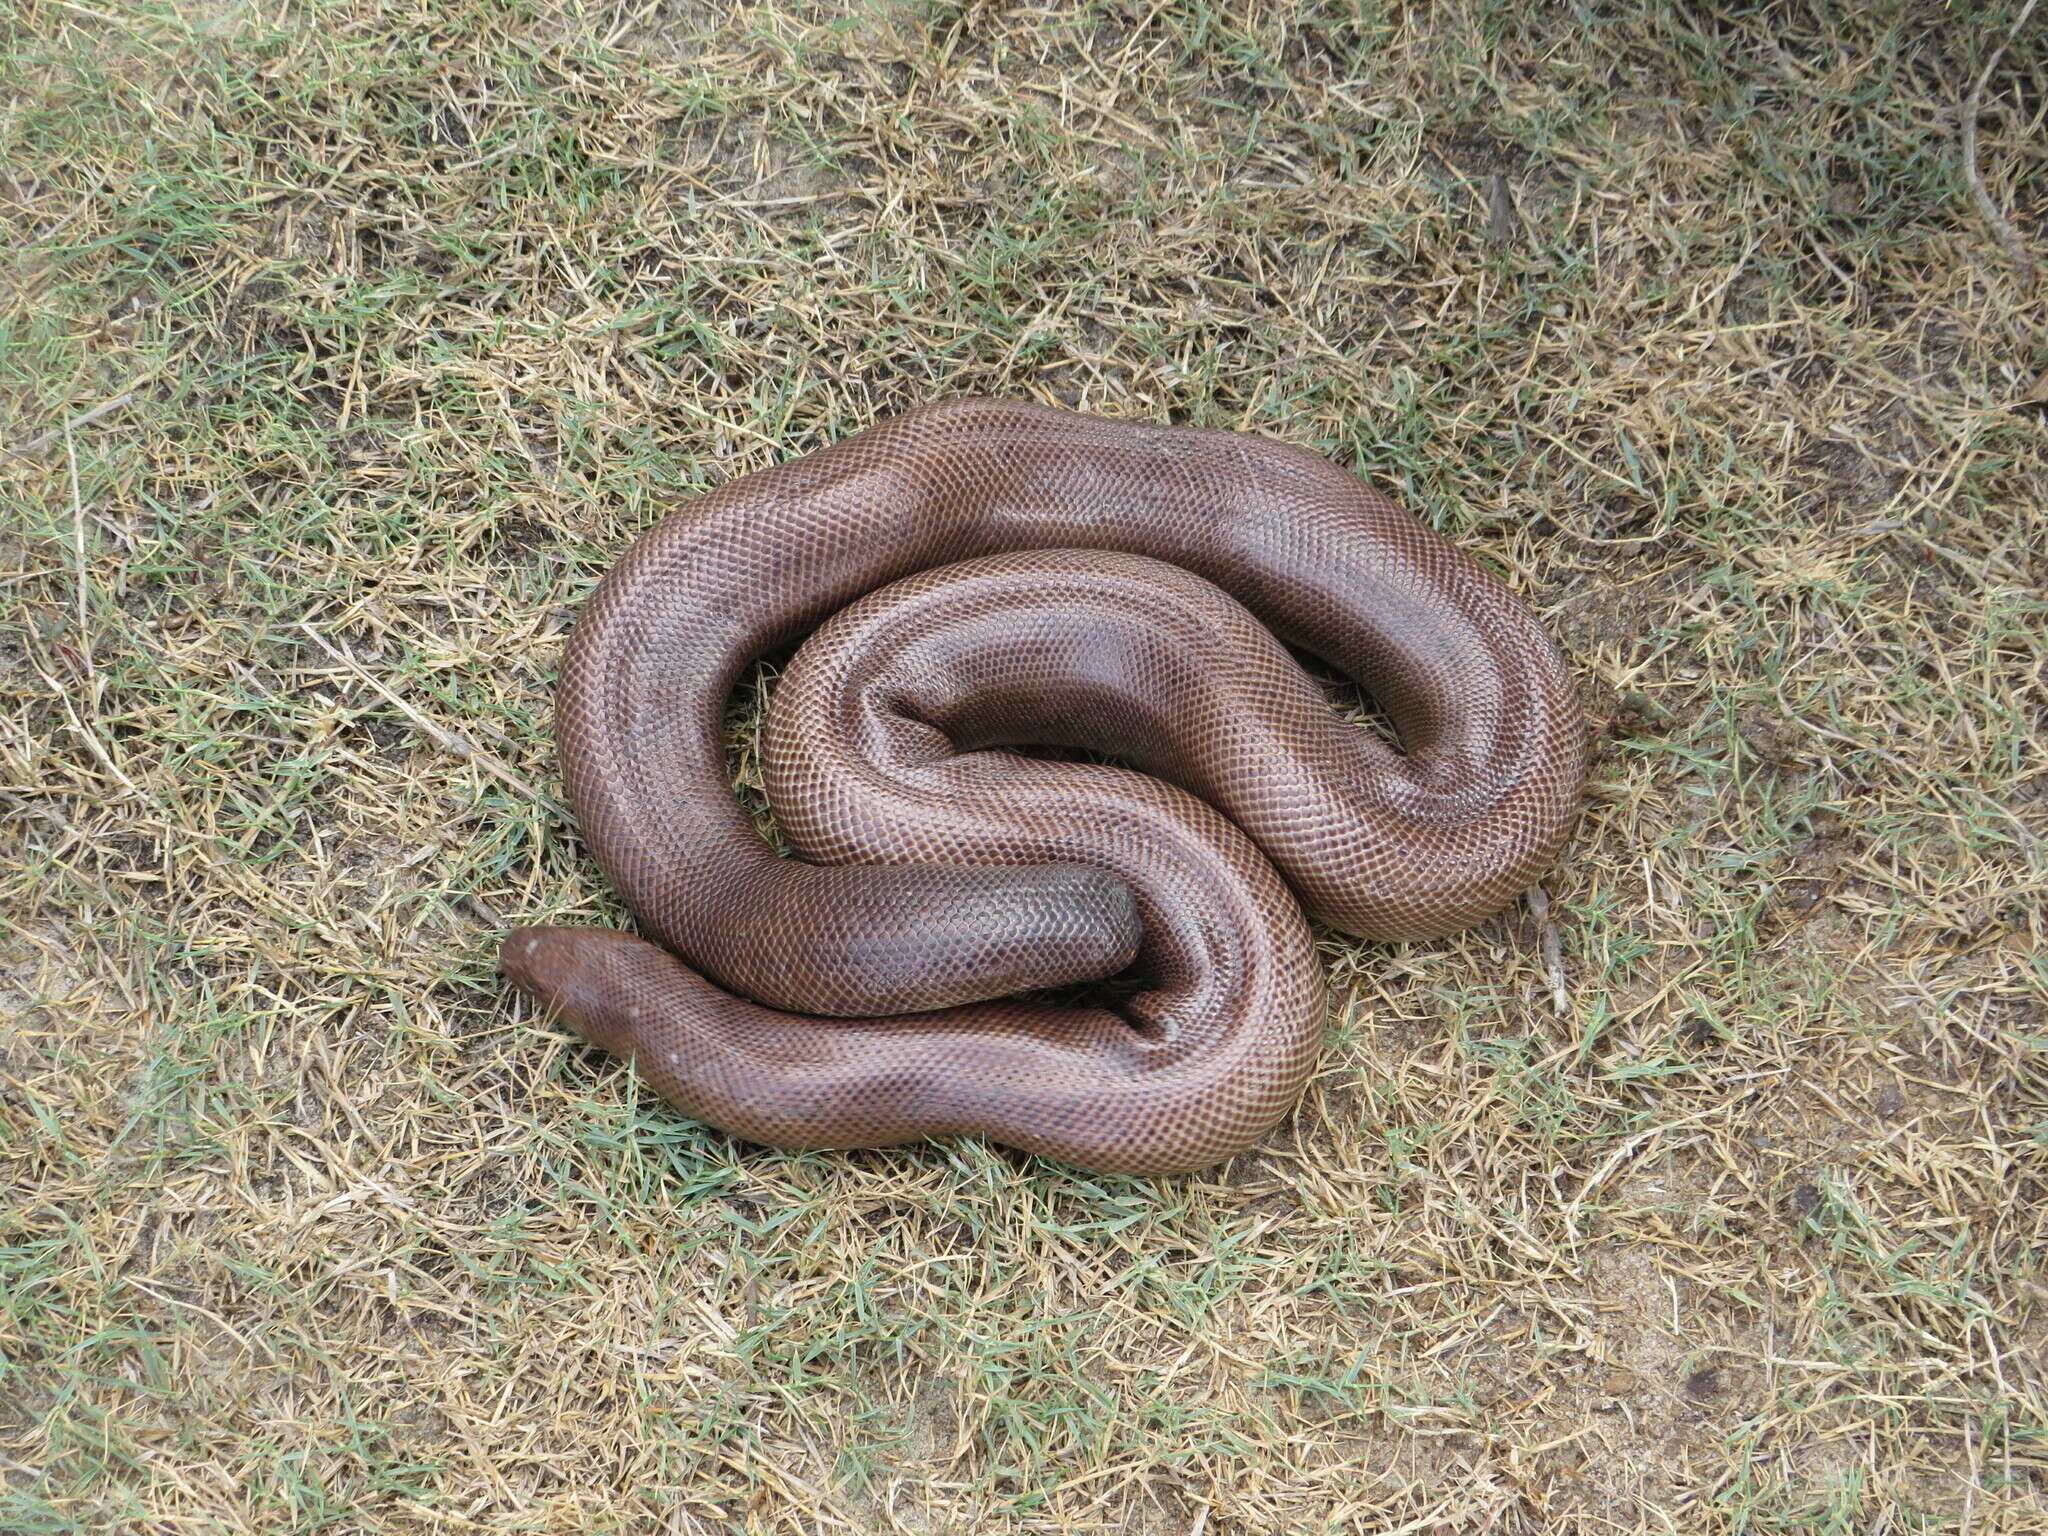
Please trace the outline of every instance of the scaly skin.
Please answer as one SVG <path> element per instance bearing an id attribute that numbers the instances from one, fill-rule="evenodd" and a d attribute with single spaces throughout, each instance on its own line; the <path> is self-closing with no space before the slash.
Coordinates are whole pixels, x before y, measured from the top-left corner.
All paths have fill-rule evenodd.
<path id="1" fill-rule="evenodd" d="M 1027 404 L 961 399 L 926 406 L 695 500 L 641 538 L 600 586 L 573 635 L 556 703 L 564 778 L 583 833 L 648 938 L 592 930 L 524 929 L 505 941 L 506 974 L 596 1044 L 634 1057 L 645 1077 L 687 1112 L 744 1138 L 781 1147 L 847 1147 L 973 1133 L 1090 1169 L 1142 1173 L 1191 1171 L 1243 1150 L 1283 1116 L 1314 1065 L 1322 990 L 1298 896 L 1319 919 L 1365 938 L 1431 938 L 1490 915 L 1542 872 L 1566 836 L 1583 787 L 1585 730 L 1559 651 L 1498 580 L 1392 503 L 1314 454 L 1246 434 L 1128 425 Z M 851 603 L 800 651 L 771 706 L 766 748 L 771 804 L 800 861 L 779 859 L 754 832 L 724 779 L 720 719 L 746 661 Z M 1340 723 L 1263 623 L 1349 672 L 1394 718 L 1405 752 Z M 1113 973 L 1136 955 L 1150 986 L 1115 1012 L 986 1000 Z M 1158 774 L 1018 757 L 996 747 L 1024 742 L 1105 750 Z"/>

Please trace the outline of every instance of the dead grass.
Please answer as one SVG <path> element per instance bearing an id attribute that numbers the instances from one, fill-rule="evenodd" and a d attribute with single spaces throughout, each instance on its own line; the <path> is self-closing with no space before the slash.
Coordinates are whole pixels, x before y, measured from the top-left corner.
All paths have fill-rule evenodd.
<path id="1" fill-rule="evenodd" d="M 12 1532 L 1829 1532 L 2048 1531 L 2048 1025 L 2042 1006 L 2048 542 L 2044 311 L 1977 214 L 1958 152 L 1959 111 L 2017 6 L 1132 3 L 794 5 L 0 0 L 0 446 L 4 591 L 0 915 L 0 1529 Z M 1605 733 L 1583 832 L 1548 888 L 1563 947 L 1561 1002 L 1526 911 L 1441 945 L 1330 949 L 1335 1008 L 1327 1064 L 1298 1117 L 1261 1152 L 1197 1181 L 1094 1181 L 975 1146 L 814 1158 L 745 1150 L 678 1119 L 504 997 L 488 960 L 513 919 L 612 920 L 612 898 L 552 811 L 546 687 L 579 600 L 629 537 L 682 495 L 962 388 L 1275 433 L 1355 465 L 1507 571 L 1565 639 Z M 2030 26 L 1986 83 L 1975 152 L 1987 195 L 2039 245 L 2048 51 Z"/>

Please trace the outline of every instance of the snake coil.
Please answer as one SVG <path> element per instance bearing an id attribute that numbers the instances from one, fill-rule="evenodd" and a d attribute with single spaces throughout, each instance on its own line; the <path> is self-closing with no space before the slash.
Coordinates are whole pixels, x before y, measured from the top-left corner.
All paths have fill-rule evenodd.
<path id="1" fill-rule="evenodd" d="M 645 933 L 528 928 L 507 937 L 500 962 L 510 979 L 693 1116 L 750 1141 L 785 1147 L 857 1147 L 971 1133 L 1088 1169 L 1144 1174 L 1197 1170 L 1247 1147 L 1284 1115 L 1312 1071 L 1322 1020 L 1322 982 L 1304 914 L 1368 939 L 1433 938 L 1503 906 L 1555 857 L 1577 808 L 1585 764 L 1585 728 L 1559 650 L 1497 578 L 1389 501 L 1314 453 L 1243 433 L 1127 424 L 1025 403 L 955 398 L 916 409 L 693 500 L 639 539 L 597 588 L 571 638 L 556 698 L 556 731 L 565 783 L 583 835 Z M 777 686 L 762 744 L 767 791 L 796 860 L 779 858 L 753 828 L 723 774 L 722 709 L 748 660 L 819 623 Z M 1302 645 L 1352 676 L 1393 719 L 1403 750 L 1338 718 L 1281 641 Z M 1112 1010 L 989 999 L 1109 975 L 1136 962 L 1145 987 Z M 1003 749 L 1024 744 L 1095 749 L 1132 767 L 1036 759 Z"/>

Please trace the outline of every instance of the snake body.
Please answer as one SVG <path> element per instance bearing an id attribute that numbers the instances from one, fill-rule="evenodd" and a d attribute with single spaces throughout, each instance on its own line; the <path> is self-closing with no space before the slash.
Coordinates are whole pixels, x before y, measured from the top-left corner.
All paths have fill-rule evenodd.
<path id="1" fill-rule="evenodd" d="M 1542 872 L 1568 831 L 1583 780 L 1585 728 L 1558 649 L 1496 577 L 1395 505 L 1314 453 L 1244 433 L 1126 424 L 1025 403 L 958 398 L 927 405 L 695 499 L 641 537 L 600 584 L 573 632 L 555 702 L 563 779 L 583 836 L 646 934 L 536 927 L 509 935 L 501 959 L 509 978 L 692 1115 L 747 1140 L 784 1147 L 855 1147 L 971 1133 L 1096 1171 L 1163 1173 L 1200 1169 L 1250 1145 L 1284 1115 L 1314 1067 L 1322 986 L 1303 909 L 1336 928 L 1371 939 L 1433 938 L 1489 915 Z M 777 686 L 762 743 L 768 798 L 796 859 L 780 858 L 755 830 L 726 780 L 721 725 L 728 694 L 753 656 L 818 625 Z M 1337 717 L 1280 639 L 1321 655 L 1357 680 L 1394 722 L 1403 750 Z M 1144 988 L 1112 1008 L 990 999 L 1109 975 L 1135 962 Z M 1132 766 L 1041 760 L 1004 749 L 1027 744 L 1093 749 Z"/>

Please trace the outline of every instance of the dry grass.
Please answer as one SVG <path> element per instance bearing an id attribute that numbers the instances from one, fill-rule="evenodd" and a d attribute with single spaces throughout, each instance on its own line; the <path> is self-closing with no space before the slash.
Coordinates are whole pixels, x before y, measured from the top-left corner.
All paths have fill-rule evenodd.
<path id="1" fill-rule="evenodd" d="M 2048 538 L 2044 312 L 1979 216 L 1961 168 L 1958 112 L 2017 4 L 1293 4 L 1274 0 L 598 7 L 454 0 L 0 0 L 0 446 L 4 591 L 0 905 L 0 1531 L 47 1532 L 1970 1532 L 2048 1531 L 2048 975 L 2043 946 Z M 1335 1005 L 1327 1064 L 1298 1117 L 1262 1151 L 1200 1181 L 1094 1181 L 972 1145 L 839 1157 L 750 1151 L 678 1119 L 502 994 L 489 955 L 509 921 L 617 915 L 550 793 L 547 684 L 578 602 L 630 535 L 683 495 L 951 389 L 1270 431 L 1352 463 L 1507 570 L 1565 640 L 1605 734 L 1582 834 L 1549 885 L 1562 987 L 1526 910 L 1439 945 L 1330 949 Z M 2038 24 L 2018 35 L 1985 87 L 1976 153 L 1987 194 L 2024 236 L 2042 229 L 2048 51 Z"/>

